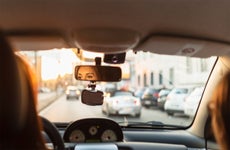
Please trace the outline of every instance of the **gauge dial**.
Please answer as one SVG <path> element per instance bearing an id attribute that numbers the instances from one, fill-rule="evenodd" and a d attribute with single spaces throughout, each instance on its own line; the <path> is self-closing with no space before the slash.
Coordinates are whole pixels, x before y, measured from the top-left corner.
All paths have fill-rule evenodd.
<path id="1" fill-rule="evenodd" d="M 70 134 L 69 141 L 72 142 L 84 142 L 85 141 L 85 137 L 84 133 L 80 130 L 75 130 Z"/>
<path id="2" fill-rule="evenodd" d="M 95 126 L 93 126 L 89 128 L 89 133 L 92 135 L 96 135 L 98 131 L 98 128 Z"/>
<path id="3" fill-rule="evenodd" d="M 112 142 L 117 141 L 117 137 L 115 132 L 113 130 L 107 129 L 109 130 L 105 130 L 102 134 L 101 138 L 102 142 Z"/>

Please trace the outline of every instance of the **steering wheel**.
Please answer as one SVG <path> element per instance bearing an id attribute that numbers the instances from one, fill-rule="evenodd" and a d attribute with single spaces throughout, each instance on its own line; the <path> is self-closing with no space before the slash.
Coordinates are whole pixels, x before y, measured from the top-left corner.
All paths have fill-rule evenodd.
<path id="1" fill-rule="evenodd" d="M 53 144 L 54 148 L 54 150 L 65 150 L 64 142 L 58 131 L 58 130 L 50 121 L 45 118 L 41 116 L 40 117 L 40 118 L 42 122 L 44 132 L 47 134 Z"/>

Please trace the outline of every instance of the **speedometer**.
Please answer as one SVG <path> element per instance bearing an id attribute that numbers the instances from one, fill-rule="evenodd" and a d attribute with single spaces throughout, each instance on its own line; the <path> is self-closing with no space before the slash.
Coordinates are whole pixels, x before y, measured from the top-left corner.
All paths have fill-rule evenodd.
<path id="1" fill-rule="evenodd" d="M 84 133 L 80 130 L 75 130 L 70 134 L 69 141 L 72 142 L 85 142 L 85 137 Z"/>
<path id="2" fill-rule="evenodd" d="M 112 130 L 108 129 L 106 130 L 102 133 L 101 140 L 103 142 L 112 142 L 117 141 L 117 137 L 115 132 Z"/>

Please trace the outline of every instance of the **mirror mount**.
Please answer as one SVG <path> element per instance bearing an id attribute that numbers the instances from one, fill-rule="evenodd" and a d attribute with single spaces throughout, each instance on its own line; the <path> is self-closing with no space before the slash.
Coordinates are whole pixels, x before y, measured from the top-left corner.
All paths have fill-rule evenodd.
<path id="1" fill-rule="evenodd" d="M 96 87 L 96 81 L 90 81 L 89 85 L 88 83 L 88 88 L 89 88 L 93 91 L 95 91 Z M 101 66 L 101 58 L 99 57 L 95 57 L 95 65 L 97 66 Z"/>
<path id="2" fill-rule="evenodd" d="M 88 88 L 89 88 L 93 91 L 95 91 L 96 87 L 96 82 L 94 81 L 90 81 L 89 85 L 88 83 Z"/>
<path id="3" fill-rule="evenodd" d="M 101 66 L 101 58 L 99 57 L 95 57 L 95 65 L 97 66 Z"/>

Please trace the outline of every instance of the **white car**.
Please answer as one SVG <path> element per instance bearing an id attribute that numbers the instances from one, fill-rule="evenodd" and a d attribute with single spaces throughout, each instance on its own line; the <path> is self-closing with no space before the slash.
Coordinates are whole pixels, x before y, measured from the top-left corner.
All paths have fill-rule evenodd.
<path id="1" fill-rule="evenodd" d="M 122 91 L 116 90 L 118 91 L 113 92 L 110 96 L 106 97 L 102 106 L 102 111 L 109 116 L 109 115 L 113 114 L 114 115 L 130 115 L 138 117 L 140 117 L 141 113 L 141 103 L 139 98 L 135 97 L 133 93 L 129 91 Z"/>
<path id="2" fill-rule="evenodd" d="M 75 86 L 68 86 L 65 93 L 66 93 L 66 98 L 67 100 L 71 98 L 74 98 L 79 99 L 80 95 L 81 95 L 81 91 Z"/>
<path id="3" fill-rule="evenodd" d="M 187 95 L 188 97 L 188 95 L 190 91 L 190 89 L 188 88 L 174 88 L 168 95 L 164 106 L 164 110 L 166 111 L 168 115 L 173 115 L 175 113 L 184 113 L 184 102 Z"/>
<path id="4" fill-rule="evenodd" d="M 202 94 L 204 90 L 204 87 L 198 87 L 194 89 L 189 95 L 186 99 L 185 101 L 184 110 L 184 114 L 190 117 L 194 117 L 195 114 L 201 98 Z"/>

